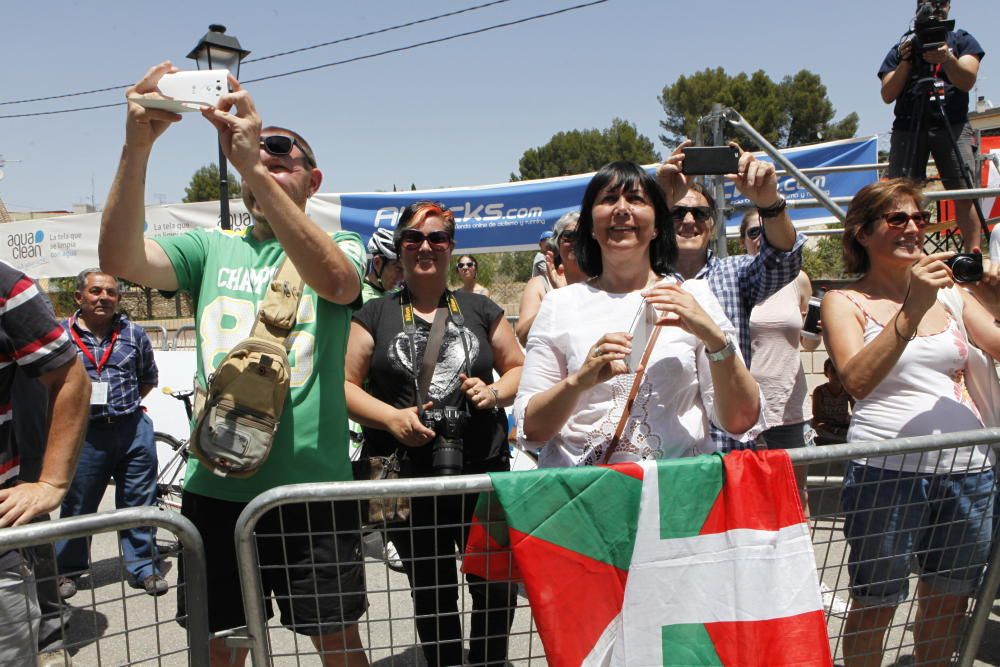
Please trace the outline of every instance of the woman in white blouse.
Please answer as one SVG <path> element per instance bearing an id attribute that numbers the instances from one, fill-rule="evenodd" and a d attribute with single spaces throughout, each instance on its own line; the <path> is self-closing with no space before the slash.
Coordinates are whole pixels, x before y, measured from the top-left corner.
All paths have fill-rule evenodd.
<path id="1" fill-rule="evenodd" d="M 637 164 L 616 161 L 603 167 L 591 181 L 584 195 L 574 248 L 578 263 L 591 279 L 547 294 L 528 337 L 527 354 L 515 406 L 519 444 L 526 449 L 540 449 L 540 467 L 570 466 L 686 456 L 714 451 L 708 430 L 709 418 L 739 439 L 753 438 L 762 424 L 759 389 L 743 362 L 734 339 L 735 331 L 705 282 L 693 279 L 678 285 L 674 274 L 677 246 L 671 214 L 658 183 Z M 628 331 L 638 313 L 641 319 L 645 304 L 652 306 L 651 315 L 660 331 L 618 443 L 608 460 L 607 453 L 636 375 L 628 363 L 634 338 Z M 758 169 L 749 153 L 740 160 L 741 177 L 752 181 Z"/>

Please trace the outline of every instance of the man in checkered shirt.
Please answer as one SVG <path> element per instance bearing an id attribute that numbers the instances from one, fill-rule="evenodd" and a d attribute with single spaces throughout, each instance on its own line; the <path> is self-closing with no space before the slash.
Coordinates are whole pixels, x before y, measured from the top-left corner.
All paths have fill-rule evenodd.
<path id="1" fill-rule="evenodd" d="M 24 524 L 59 507 L 73 477 L 87 419 L 90 394 L 90 382 L 65 331 L 58 323 L 32 280 L 8 264 L 0 261 L 0 528 Z M 17 550 L 0 551 L 0 664 L 34 664 L 39 617 L 34 578 Z M 42 467 L 37 483 L 19 482 L 20 458 L 11 438 L 12 417 L 11 390 L 16 368 L 38 379 L 48 389 L 50 421 Z"/>
<path id="2" fill-rule="evenodd" d="M 682 173 L 684 150 L 693 143 L 687 140 L 658 169 L 657 178 L 671 206 L 678 247 L 677 271 L 680 279 L 706 279 L 738 333 L 738 344 L 747 366 L 751 367 L 750 320 L 751 310 L 797 277 L 801 269 L 804 235 L 797 234 L 787 213 L 785 200 L 778 192 L 778 182 L 773 164 L 741 155 L 740 172 L 732 179 L 737 189 L 758 209 L 762 230 L 760 251 L 756 256 L 743 255 L 721 258 L 714 255 L 709 246 L 715 235 L 716 202 L 705 188 Z M 721 451 L 754 447 L 753 443 L 734 440 L 713 424 L 709 424 L 712 438 Z"/>

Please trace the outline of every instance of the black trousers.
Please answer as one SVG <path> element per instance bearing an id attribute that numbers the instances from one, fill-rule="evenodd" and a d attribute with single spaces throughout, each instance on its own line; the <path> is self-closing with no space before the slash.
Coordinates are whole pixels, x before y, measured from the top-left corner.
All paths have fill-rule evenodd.
<path id="1" fill-rule="evenodd" d="M 411 587 L 416 619 L 415 623 L 425 657 L 430 667 L 442 665 L 504 665 L 506 661 L 508 637 L 513 620 L 517 593 L 517 585 L 510 582 L 489 582 L 475 575 L 466 575 L 473 606 L 471 617 L 469 662 L 464 661 L 462 649 L 462 630 L 458 604 L 459 594 L 455 554 L 465 549 L 469 527 L 477 499 L 477 493 L 453 496 L 412 498 L 411 522 L 388 529 L 388 536 L 402 558 Z"/>

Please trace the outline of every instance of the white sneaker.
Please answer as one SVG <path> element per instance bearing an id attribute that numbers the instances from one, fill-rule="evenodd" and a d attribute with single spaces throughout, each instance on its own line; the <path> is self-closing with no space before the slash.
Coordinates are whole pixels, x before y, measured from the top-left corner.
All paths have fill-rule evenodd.
<path id="1" fill-rule="evenodd" d="M 821 582 L 820 591 L 824 609 L 830 614 L 835 615 L 842 615 L 847 613 L 849 607 L 848 603 L 836 594 L 825 582 Z"/>
<path id="2" fill-rule="evenodd" d="M 393 543 L 390 541 L 385 543 L 384 552 L 384 557 L 387 564 L 390 569 L 397 572 L 406 572 L 401 559 Z"/>

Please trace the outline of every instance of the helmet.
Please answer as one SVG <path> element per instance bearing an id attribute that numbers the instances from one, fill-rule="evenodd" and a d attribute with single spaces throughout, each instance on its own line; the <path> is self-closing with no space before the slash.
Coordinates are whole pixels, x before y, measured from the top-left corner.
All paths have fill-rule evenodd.
<path id="1" fill-rule="evenodd" d="M 389 260 L 393 261 L 397 259 L 397 254 L 394 245 L 393 233 L 391 229 L 384 228 L 377 229 L 369 240 L 367 246 L 367 251 L 372 257 L 381 256 Z"/>

